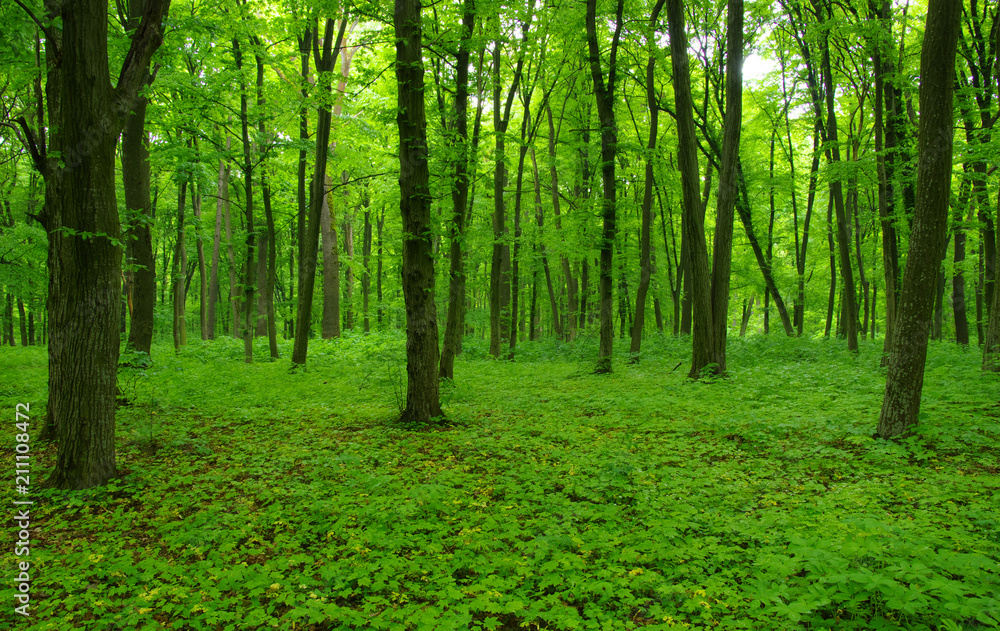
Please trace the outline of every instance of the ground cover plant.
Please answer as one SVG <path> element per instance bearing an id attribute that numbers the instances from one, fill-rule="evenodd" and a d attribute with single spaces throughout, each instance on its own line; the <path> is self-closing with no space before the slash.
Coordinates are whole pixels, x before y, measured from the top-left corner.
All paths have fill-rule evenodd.
<path id="1" fill-rule="evenodd" d="M 123 477 L 102 488 L 79 492 L 33 489 L 33 616 L 27 622 L 4 606 L 0 624 L 35 629 L 628 629 L 984 629 L 1000 627 L 1000 406 L 997 376 L 981 373 L 979 352 L 932 343 L 920 424 L 913 435 L 895 442 L 872 439 L 884 385 L 884 372 L 876 368 L 882 343 L 869 343 L 854 357 L 837 341 L 753 337 L 730 341 L 729 377 L 692 382 L 684 373 L 690 344 L 684 339 L 654 338 L 636 363 L 619 362 L 611 375 L 591 375 L 596 343 L 548 340 L 521 347 L 514 362 L 489 360 L 487 342 L 467 338 L 454 381 L 441 389 L 447 424 L 411 428 L 397 423 L 405 383 L 402 336 L 375 334 L 312 343 L 308 370 L 289 373 L 287 362 L 242 364 L 242 342 L 222 340 L 173 349 L 154 348 L 154 361 L 121 369 L 117 453 Z M 25 399 L 44 409 L 44 350 L 17 348 L 2 352 L 4 410 Z M 34 441 L 35 476 L 50 468 L 56 449 Z M 15 556 L 5 554 L 3 574 L 13 576 Z"/>

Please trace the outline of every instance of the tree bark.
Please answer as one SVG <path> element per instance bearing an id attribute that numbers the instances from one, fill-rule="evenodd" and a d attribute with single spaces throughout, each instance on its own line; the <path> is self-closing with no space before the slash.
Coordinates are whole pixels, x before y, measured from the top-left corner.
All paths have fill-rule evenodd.
<path id="1" fill-rule="evenodd" d="M 890 355 L 885 394 L 877 430 L 882 439 L 904 434 L 917 423 L 936 279 L 946 243 L 952 165 L 953 123 L 952 105 L 955 70 L 954 60 L 962 6 L 957 0 L 930 0 L 921 59 L 920 111 L 918 150 L 919 155 L 916 206 L 893 343 Z"/>
<path id="2" fill-rule="evenodd" d="M 658 135 L 658 117 L 660 109 L 654 84 L 655 58 L 652 48 L 646 66 L 646 97 L 650 118 L 650 126 L 646 149 L 645 170 L 645 180 L 641 210 L 640 279 L 637 291 L 635 313 L 631 334 L 630 354 L 638 354 L 641 349 L 642 334 L 645 321 L 646 300 L 653 268 L 651 249 L 651 235 L 653 220 L 652 200 L 654 183 L 653 161 Z M 650 35 L 654 34 L 659 15 L 666 0 L 658 0 L 650 16 Z M 662 326 L 658 318 L 658 324 L 662 331 Z"/>
<path id="3" fill-rule="evenodd" d="M 612 371 L 613 327 L 612 295 L 613 273 L 613 252 L 617 229 L 617 210 L 615 173 L 618 148 L 618 132 L 614 106 L 617 69 L 617 51 L 623 25 L 624 0 L 618 0 L 616 12 L 615 26 L 609 57 L 607 84 L 604 83 L 596 26 L 596 0 L 587 0 L 586 25 L 590 69 L 594 87 L 601 130 L 601 167 L 603 195 L 602 206 L 603 232 L 600 247 L 599 298 L 600 326 L 598 360 L 595 373 L 606 373 Z"/>
<path id="4" fill-rule="evenodd" d="M 836 233 L 843 288 L 844 311 L 848 346 L 849 351 L 858 351 L 858 315 L 855 286 L 851 260 L 851 248 L 850 229 L 845 206 L 842 182 L 835 178 L 830 181 L 830 192 L 834 202 L 837 229 Z M 827 119 L 825 127 L 827 144 L 828 160 L 831 165 L 838 165 L 841 160 L 835 104 L 835 95 L 830 58 L 829 34 L 824 33 L 822 37 L 822 51 L 821 72 L 825 88 Z M 832 20 L 832 10 L 828 4 L 826 8 L 830 13 L 828 17 Z"/>
<path id="5" fill-rule="evenodd" d="M 115 189 L 114 156 L 118 138 L 148 70 L 149 59 L 162 41 L 160 25 L 169 0 L 149 0 L 123 63 L 116 87 L 108 79 L 107 1 L 61 3 L 62 32 L 47 42 L 47 48 L 58 53 L 58 86 L 56 103 L 50 102 L 50 120 L 57 131 L 52 135 L 48 163 L 45 171 L 47 191 L 57 196 L 46 200 L 43 223 L 49 234 L 49 319 L 52 342 L 49 347 L 49 411 L 59 442 L 55 467 L 44 485 L 61 489 L 81 489 L 102 485 L 118 475 L 114 450 L 116 381 L 120 341 L 121 269 L 120 228 Z M 60 155 L 61 165 L 56 164 L 53 154 Z"/>
<path id="6" fill-rule="evenodd" d="M 186 344 L 186 305 L 185 276 L 187 264 L 185 237 L 185 216 L 186 194 L 188 183 L 185 179 L 178 184 L 178 196 L 177 227 L 173 265 L 171 272 L 173 317 L 172 322 L 172 329 L 175 351 Z"/>
<path id="7" fill-rule="evenodd" d="M 688 59 L 688 49 L 684 21 L 684 10 L 682 0 L 669 0 L 667 5 L 678 134 L 678 164 L 681 175 L 684 212 L 682 220 L 683 233 L 688 243 L 688 262 L 691 279 L 691 296 L 693 305 L 692 366 L 688 374 L 689 378 L 700 378 L 702 370 L 717 362 L 712 352 L 715 348 L 710 289 L 711 279 L 708 263 L 707 246 L 703 223 L 699 210 L 701 204 L 698 187 L 699 172 Z"/>
<path id="8" fill-rule="evenodd" d="M 438 375 L 439 366 L 438 333 L 434 295 L 434 264 L 430 239 L 430 196 L 422 54 L 421 6 L 419 0 L 395 0 L 394 23 L 396 38 L 396 73 L 398 88 L 397 122 L 400 142 L 400 208 L 403 225 L 402 279 L 407 320 L 407 386 L 406 405 L 400 420 L 409 423 L 425 423 L 443 415 L 440 405 Z"/>
<path id="9" fill-rule="evenodd" d="M 130 324 L 128 346 L 139 352 L 150 353 L 153 333 L 156 292 L 155 258 L 153 252 L 151 226 L 150 177 L 148 142 L 148 135 L 145 130 L 145 119 L 148 100 L 140 95 L 123 128 L 121 156 L 122 176 L 126 207 L 130 219 L 126 234 L 126 284 L 130 290 Z M 143 3 L 130 3 L 130 27 L 136 26 L 141 16 L 135 14 Z"/>
<path id="10" fill-rule="evenodd" d="M 338 238 L 336 226 L 333 220 L 332 195 L 329 191 L 324 193 L 321 220 L 322 253 L 323 257 L 323 307 L 321 327 L 322 339 L 330 339 L 339 337 L 341 333 L 340 264 L 338 248 Z M 332 177 L 326 176 L 324 191 L 332 189 Z"/>
<path id="11" fill-rule="evenodd" d="M 326 193 L 326 171 L 331 120 L 331 110 L 329 105 L 320 105 L 317 114 L 316 150 L 308 219 L 303 240 L 300 249 L 300 288 L 292 362 L 293 366 L 306 364 L 314 290 L 321 217 Z M 316 65 L 320 90 L 324 98 L 328 99 L 331 92 L 331 76 L 347 25 L 347 20 L 342 18 L 337 34 L 336 47 L 333 42 L 335 20 L 326 19 L 322 53 L 316 51 Z"/>
<path id="12" fill-rule="evenodd" d="M 743 24 L 744 16 L 742 0 L 729 0 L 727 15 L 726 109 L 725 113 L 722 151 L 720 157 L 720 176 L 713 256 L 711 295 L 712 313 L 709 321 L 713 331 L 709 339 L 711 344 L 710 363 L 715 364 L 714 372 L 726 373 L 726 351 L 734 214 L 738 190 L 740 133 L 742 125 L 742 75 L 743 53 Z M 697 376 L 709 365 L 692 366 L 691 377 Z"/>
<path id="13" fill-rule="evenodd" d="M 216 307 L 220 292 L 218 276 L 219 269 L 222 226 L 223 215 L 228 216 L 228 206 L 229 202 L 228 193 L 229 167 L 225 160 L 220 159 L 219 167 L 215 221 L 208 296 L 208 303 L 206 311 L 207 329 L 207 339 L 215 339 L 216 319 Z M 231 144 L 231 138 L 227 133 L 226 144 L 226 151 L 229 151 Z"/>

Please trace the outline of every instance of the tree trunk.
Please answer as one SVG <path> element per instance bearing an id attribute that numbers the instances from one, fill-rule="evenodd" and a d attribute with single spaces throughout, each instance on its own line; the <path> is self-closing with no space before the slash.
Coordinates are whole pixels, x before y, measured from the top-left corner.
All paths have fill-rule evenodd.
<path id="1" fill-rule="evenodd" d="M 509 328 L 512 317 L 510 310 L 510 282 L 509 278 L 510 256 L 507 232 L 504 193 L 507 177 L 505 158 L 505 136 L 510 119 L 512 102 L 520 81 L 524 58 L 524 48 L 519 55 L 513 80 L 507 94 L 505 103 L 501 104 L 501 43 L 497 40 L 494 45 L 493 62 L 493 110 L 495 141 L 493 234 L 494 238 L 490 270 L 490 356 L 499 357 L 501 341 L 509 338 Z M 524 25 L 524 38 L 528 36 L 528 27 Z"/>
<path id="2" fill-rule="evenodd" d="M 46 192 L 57 196 L 47 199 L 43 222 L 49 234 L 49 315 L 52 337 L 49 347 L 49 413 L 59 441 L 55 467 L 44 485 L 61 489 L 82 489 L 102 485 L 118 475 L 114 452 L 116 383 L 120 337 L 121 271 L 120 228 L 115 189 L 114 158 L 118 137 L 146 75 L 149 59 L 161 42 L 160 23 L 169 1 L 148 0 L 140 24 L 135 33 L 115 87 L 108 81 L 107 2 L 64 2 L 59 9 L 62 20 L 61 42 L 48 40 L 47 47 L 61 52 L 56 72 L 60 86 L 49 95 L 58 97 L 50 106 L 50 121 L 56 129 L 51 138 L 49 155 L 58 154 L 63 164 L 57 165 L 54 156 L 46 166 Z"/>
<path id="3" fill-rule="evenodd" d="M 173 319 L 172 324 L 173 339 L 175 351 L 186 344 L 186 307 L 185 274 L 187 265 L 185 235 L 185 211 L 187 181 L 180 181 L 178 190 L 177 230 L 173 266 L 171 271 Z"/>
<path id="4" fill-rule="evenodd" d="M 646 68 L 646 96 L 650 117 L 650 128 L 647 143 L 647 153 L 645 163 L 645 182 L 641 209 L 640 280 L 637 291 L 635 313 L 631 335 L 630 353 L 637 354 L 641 349 L 642 333 L 645 321 L 646 300 L 653 268 L 651 250 L 651 233 L 653 221 L 652 201 L 654 182 L 653 160 L 658 134 L 658 115 L 660 110 L 654 82 L 655 56 L 651 49 Z M 651 34 L 655 32 L 659 14 L 666 0 L 658 0 L 653 9 L 650 19 L 650 28 Z M 658 316 L 658 326 L 662 331 L 662 324 Z"/>
<path id="5" fill-rule="evenodd" d="M 465 257 L 464 248 L 466 215 L 470 184 L 468 173 L 468 120 L 470 43 L 475 29 L 475 0 L 464 0 L 462 31 L 456 56 L 456 89 L 454 107 L 454 138 L 452 148 L 456 156 L 454 163 L 454 183 L 452 189 L 452 221 L 449 226 L 450 240 L 448 304 L 443 348 L 440 357 L 439 376 L 443 379 L 454 380 L 454 360 L 459 351 L 463 334 L 463 315 L 466 296 Z"/>
<path id="6" fill-rule="evenodd" d="M 559 183 L 556 162 L 556 139 L 558 135 L 550 105 L 546 104 L 546 111 L 549 129 L 548 149 L 550 176 L 551 183 L 550 190 L 553 206 L 554 221 L 557 233 L 563 235 L 560 206 Z M 566 254 L 560 253 L 560 260 L 566 285 L 567 305 L 567 312 L 565 334 L 567 340 L 575 339 L 579 309 L 577 291 L 577 281 L 573 276 L 570 259 Z"/>
<path id="7" fill-rule="evenodd" d="M 953 0 L 930 0 L 921 59 L 919 154 L 916 204 L 893 344 L 890 354 L 885 393 L 877 433 L 883 438 L 899 436 L 917 423 L 936 278 L 945 251 L 952 165 L 953 123 L 952 107 L 955 70 L 954 61 L 962 4 Z"/>
<path id="8" fill-rule="evenodd" d="M 601 169 L 603 194 L 602 209 L 603 229 L 600 250 L 599 286 L 600 338 L 596 373 L 606 373 L 612 370 L 613 321 L 612 302 L 613 251 L 617 230 L 617 212 L 615 172 L 618 148 L 617 125 L 614 106 L 617 68 L 617 51 L 623 25 L 624 0 L 618 0 L 614 32 L 609 56 L 608 79 L 605 85 L 601 65 L 601 60 L 596 27 L 596 0 L 587 0 L 586 25 L 590 69 L 594 87 L 601 130 Z"/>
<path id="9" fill-rule="evenodd" d="M 150 175 L 148 145 L 148 135 L 145 130 L 145 119 L 148 100 L 143 96 L 138 96 L 132 112 L 128 117 L 122 132 L 121 151 L 122 179 L 129 221 L 126 236 L 126 283 L 130 290 L 129 300 L 131 307 L 128 346 L 139 352 L 150 353 L 153 333 L 156 292 L 155 259 L 153 251 L 151 230 Z M 131 19 L 137 22 L 140 16 L 134 14 L 137 7 L 130 3 Z"/>
<path id="10" fill-rule="evenodd" d="M 332 179 L 328 176 L 324 178 L 325 184 L 322 195 L 322 214 L 320 219 L 322 242 L 323 268 L 323 307 L 321 327 L 322 339 L 332 339 L 340 336 L 340 266 L 338 248 L 338 239 L 336 227 L 333 221 L 332 194 L 326 191 L 332 188 Z"/>
<path id="11" fill-rule="evenodd" d="M 533 170 L 535 194 L 535 212 L 538 229 L 538 248 L 539 256 L 546 282 L 553 325 L 553 330 L 556 336 L 562 336 L 562 327 L 558 304 L 558 298 L 555 291 L 544 240 L 544 210 L 542 204 L 541 181 L 534 147 L 531 146 L 531 155 Z"/>
<path id="12" fill-rule="evenodd" d="M 372 230 L 370 204 L 370 201 L 367 188 L 366 187 L 363 199 L 364 215 L 363 249 L 362 253 L 363 269 L 361 278 L 363 307 L 363 329 L 366 334 L 370 332 L 370 299 L 371 277 Z"/>
<path id="13" fill-rule="evenodd" d="M 699 210 L 701 206 L 698 187 L 699 172 L 688 59 L 687 38 L 684 23 L 684 9 L 681 0 L 669 0 L 667 4 L 678 133 L 678 164 L 681 175 L 684 212 L 682 220 L 683 232 L 688 244 L 688 262 L 691 279 L 691 288 L 693 331 L 692 339 L 693 351 L 691 369 L 688 374 L 689 378 L 699 378 L 703 370 L 715 363 L 712 318 L 710 286 L 711 281 L 704 227 Z"/>
<path id="14" fill-rule="evenodd" d="M 202 340 L 210 339 L 208 335 L 207 320 L 207 284 L 204 245 L 200 229 L 196 230 L 195 235 L 196 241 L 197 263 L 199 279 L 199 321 Z M 200 190 L 197 186 L 193 189 L 192 210 L 196 225 L 199 229 L 201 225 L 201 195 Z"/>
<path id="15" fill-rule="evenodd" d="M 712 312 L 708 324 L 714 329 L 706 342 L 710 344 L 709 364 L 697 365 L 693 363 L 690 376 L 695 378 L 714 363 L 713 372 L 726 373 L 726 351 L 734 214 L 738 191 L 740 133 L 742 125 L 742 85 L 744 0 L 728 0 L 727 16 L 726 108 L 723 135 L 723 145 L 720 157 L 720 175 L 712 266 L 711 297 Z"/>
<path id="16" fill-rule="evenodd" d="M 210 277 L 208 293 L 208 302 L 206 313 L 208 339 L 215 339 L 216 319 L 216 306 L 220 296 L 220 292 L 218 276 L 220 257 L 220 250 L 223 216 L 228 216 L 229 212 L 228 208 L 229 202 L 228 191 L 229 167 L 225 160 L 220 159 L 219 168 L 215 221 Z M 229 151 L 231 144 L 231 138 L 227 133 L 226 144 L 226 150 Z"/>
<path id="17" fill-rule="evenodd" d="M 350 330 L 354 328 L 353 292 L 355 279 L 354 274 L 354 214 L 346 214 L 343 225 L 345 253 L 345 271 L 343 298 L 344 330 Z"/>
<path id="18" fill-rule="evenodd" d="M 400 208 L 403 225 L 402 279 L 407 320 L 407 389 L 406 404 L 401 420 L 408 423 L 425 423 L 443 415 L 439 400 L 438 372 L 439 368 L 438 333 L 434 295 L 434 262 L 431 253 L 430 230 L 430 208 L 431 202 L 425 117 L 420 0 L 396 0 L 394 15 L 396 39 L 396 73 L 398 89 L 397 121 L 400 141 Z"/>
<path id="19" fill-rule="evenodd" d="M 249 134 L 250 124 L 246 81 L 240 76 L 240 117 L 243 151 L 242 173 L 244 181 L 244 207 L 245 227 L 247 234 L 245 242 L 246 256 L 243 266 L 244 277 L 243 288 L 243 312 L 245 319 L 243 328 L 244 350 L 244 361 L 250 364 L 253 360 L 253 348 L 255 303 L 254 298 L 257 289 L 255 281 L 256 233 L 254 225 L 253 186 L 253 174 L 254 170 L 253 149 Z M 233 54 L 238 72 L 242 72 L 242 50 L 238 39 L 233 39 Z"/>
<path id="20" fill-rule="evenodd" d="M 827 220 L 827 230 L 829 255 L 830 285 L 824 337 L 830 338 L 832 327 L 837 294 L 836 288 L 837 284 L 836 253 L 836 248 L 834 238 L 833 207 L 833 199 L 831 195 L 828 201 Z"/>
<path id="21" fill-rule="evenodd" d="M 326 171 L 332 111 L 328 106 L 319 106 L 317 114 L 316 147 L 314 171 L 310 196 L 308 219 L 300 249 L 300 286 L 297 319 L 292 360 L 293 366 L 306 364 L 314 290 L 321 217 L 323 213 L 323 206 L 327 205 L 328 212 Z M 327 18 L 321 55 L 317 52 L 316 65 L 319 85 L 326 95 L 330 94 L 333 69 L 342 44 L 347 25 L 346 18 L 341 21 L 334 46 L 333 38 L 335 21 Z"/>
<path id="22" fill-rule="evenodd" d="M 848 347 L 850 351 L 858 351 L 858 329 L 855 286 L 851 260 L 851 242 L 849 225 L 845 207 L 842 183 L 839 179 L 831 179 L 830 184 L 830 193 L 834 203 L 837 229 L 836 233 L 843 284 L 843 295 Z M 835 105 L 835 95 L 830 58 L 829 35 L 824 33 L 822 41 L 822 74 L 825 88 L 827 115 L 826 134 L 828 160 L 831 165 L 839 165 L 841 161 Z M 831 11 L 830 20 L 832 19 L 832 10 L 828 4 L 826 10 Z"/>

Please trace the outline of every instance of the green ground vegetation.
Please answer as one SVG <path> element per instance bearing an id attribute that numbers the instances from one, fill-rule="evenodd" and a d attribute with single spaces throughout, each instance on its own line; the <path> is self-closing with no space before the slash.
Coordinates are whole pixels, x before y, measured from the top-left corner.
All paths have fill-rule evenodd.
<path id="1" fill-rule="evenodd" d="M 290 373 L 287 362 L 244 364 L 241 341 L 194 342 L 179 352 L 155 347 L 153 363 L 121 368 L 122 405 L 118 414 L 118 463 L 125 475 L 106 487 L 80 493 L 32 489 L 32 616 L 27 626 L 34 629 L 756 629 L 984 629 L 1000 627 L 1000 406 L 997 376 L 981 373 L 979 352 L 932 343 L 920 426 L 906 439 L 889 442 L 872 438 L 884 387 L 884 372 L 877 368 L 881 342 L 870 342 L 854 357 L 837 341 L 753 337 L 730 341 L 730 375 L 710 382 L 685 378 L 689 341 L 654 338 L 638 363 L 619 363 L 612 375 L 592 375 L 594 339 L 568 345 L 552 340 L 522 346 L 514 362 L 489 360 L 485 342 L 468 338 L 453 383 L 443 388 L 447 424 L 407 428 L 395 422 L 404 392 L 404 338 L 374 333 L 312 343 L 308 370 Z M 15 402 L 30 401 L 38 429 L 44 404 L 45 350 L 17 348 L 0 352 L 1 402 L 12 418 Z M 56 450 L 32 438 L 33 483 L 50 467 Z M 8 584 L 0 624 L 24 626 Z M 15 556 L 7 554 L 2 573 L 13 577 Z"/>

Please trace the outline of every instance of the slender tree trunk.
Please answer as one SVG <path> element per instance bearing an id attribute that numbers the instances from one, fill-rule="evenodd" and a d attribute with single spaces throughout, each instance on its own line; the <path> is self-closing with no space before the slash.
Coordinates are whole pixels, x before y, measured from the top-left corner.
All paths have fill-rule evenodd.
<path id="1" fill-rule="evenodd" d="M 851 260 L 851 242 L 849 225 L 845 207 L 842 183 L 839 179 L 831 179 L 830 184 L 830 192 L 833 199 L 836 218 L 836 232 L 843 286 L 843 295 L 848 345 L 850 351 L 858 351 L 858 343 L 856 293 Z M 826 132 L 828 159 L 831 165 L 839 165 L 841 161 L 835 103 L 835 95 L 830 58 L 829 36 L 824 32 L 822 42 L 822 74 L 825 88 L 827 115 Z M 828 4 L 827 10 L 832 11 Z"/>
<path id="2" fill-rule="evenodd" d="M 828 244 L 830 263 L 830 286 L 825 331 L 824 336 L 830 338 L 832 328 L 837 294 L 836 248 L 834 238 L 833 207 L 833 199 L 831 195 L 828 201 L 827 220 L 827 228 Z"/>
<path id="3" fill-rule="evenodd" d="M 953 0 L 930 0 L 921 59 L 920 116 L 916 205 L 894 339 L 890 355 L 885 394 L 878 425 L 878 434 L 884 438 L 898 436 L 916 424 L 920 404 L 931 312 L 933 308 L 935 281 L 945 251 L 952 165 L 953 123 L 952 105 L 955 70 L 954 58 L 960 23 L 962 4 Z"/>
<path id="4" fill-rule="evenodd" d="M 199 282 L 199 321 L 202 340 L 210 339 L 208 335 L 207 320 L 207 283 L 204 245 L 200 230 L 196 228 L 195 237 L 196 241 L 197 263 Z M 192 210 L 197 228 L 201 226 L 201 194 L 199 188 L 195 186 L 192 199 Z"/>
<path id="5" fill-rule="evenodd" d="M 206 312 L 208 339 L 215 339 L 216 319 L 216 305 L 218 301 L 220 292 L 218 276 L 220 257 L 220 250 L 223 216 L 228 216 L 229 199 L 228 194 L 229 167 L 225 160 L 220 159 L 217 192 L 217 196 L 211 267 L 208 294 L 208 303 Z M 230 149 L 231 139 L 227 134 L 226 143 L 226 151 Z"/>
<path id="6" fill-rule="evenodd" d="M 396 0 L 394 15 L 396 39 L 396 71 L 398 90 L 398 110 L 397 119 L 400 143 L 400 208 L 403 224 L 402 277 L 407 320 L 407 398 L 401 420 L 410 423 L 426 423 L 442 414 L 439 398 L 438 374 L 439 368 L 438 333 L 434 295 L 434 262 L 431 254 L 430 229 L 430 208 L 431 202 L 425 117 L 420 0 Z"/>
<path id="7" fill-rule="evenodd" d="M 965 177 L 958 204 L 954 205 L 952 219 L 954 239 L 952 289 L 952 303 L 955 325 L 955 335 L 956 343 L 963 346 L 969 346 L 969 332 L 965 292 L 964 266 L 966 255 L 966 238 L 964 224 L 964 210 L 970 206 L 970 200 L 971 182 Z"/>
<path id="8" fill-rule="evenodd" d="M 139 96 L 122 132 L 121 151 L 122 177 L 126 207 L 130 210 L 126 241 L 126 283 L 130 290 L 129 301 L 131 305 L 128 346 L 137 351 L 150 354 L 153 332 L 156 291 L 155 258 L 152 247 L 149 156 L 148 149 L 148 135 L 145 129 L 145 119 L 148 100 L 143 96 Z M 132 26 L 136 25 L 140 16 L 134 13 L 144 4 L 138 1 L 134 6 L 130 4 Z"/>
<path id="9" fill-rule="evenodd" d="M 647 153 L 645 163 L 645 182 L 641 209 L 640 278 L 636 299 L 635 316 L 631 333 L 630 353 L 637 354 L 641 349 L 642 333 L 645 322 L 646 300 L 653 268 L 651 249 L 651 235 L 653 219 L 652 201 L 654 182 L 653 160 L 658 134 L 658 123 L 659 105 L 654 82 L 655 56 L 651 49 L 646 68 L 646 93 L 647 105 L 650 115 L 650 128 L 647 143 Z M 655 33 L 656 25 L 665 0 L 658 0 L 653 9 L 650 19 L 650 32 Z M 658 326 L 662 331 L 662 324 L 658 316 Z"/>
<path id="10" fill-rule="evenodd" d="M 691 294 L 693 306 L 692 364 L 689 378 L 700 378 L 703 369 L 715 363 L 712 318 L 710 285 L 711 279 L 708 263 L 707 246 L 703 222 L 699 211 L 700 201 L 698 187 L 699 173 L 688 60 L 687 38 L 684 23 L 684 9 L 681 0 L 669 0 L 667 4 L 678 133 L 678 164 L 681 175 L 684 211 L 682 222 L 684 235 L 689 244 L 688 261 L 691 279 Z"/>
<path id="11" fill-rule="evenodd" d="M 612 372 L 613 321 L 612 302 L 613 250 L 617 232 L 617 209 L 615 172 L 618 148 L 618 132 L 614 106 L 617 68 L 617 50 L 623 26 L 624 0 L 618 0 L 616 12 L 615 26 L 609 58 L 607 84 L 604 80 L 596 26 L 596 0 L 587 0 L 586 25 L 590 69 L 593 81 L 601 130 L 601 169 L 603 194 L 602 209 L 603 227 L 600 251 L 600 279 L 599 283 L 600 321 L 600 340 L 596 373 Z"/>
<path id="12" fill-rule="evenodd" d="M 344 330 L 350 330 L 354 328 L 353 290 L 355 281 L 354 274 L 354 213 L 346 215 L 343 225 L 345 250 L 345 272 L 343 298 Z"/>
<path id="13" fill-rule="evenodd" d="M 533 145 L 530 150 L 533 168 L 533 174 L 535 193 L 535 213 L 538 230 L 538 255 L 544 272 L 549 299 L 550 308 L 553 324 L 553 330 L 556 336 L 562 336 L 562 328 L 558 304 L 558 298 L 555 291 L 544 240 L 544 210 L 542 204 L 541 181 L 535 151 Z"/>
<path id="14" fill-rule="evenodd" d="M 327 190 L 332 188 L 332 179 L 327 175 L 322 201 L 321 229 L 323 264 L 323 290 L 322 339 L 329 339 L 339 337 L 341 332 L 340 327 L 340 266 L 338 248 L 338 239 L 336 227 L 333 221 L 332 196 Z"/>
<path id="15" fill-rule="evenodd" d="M 327 180 L 326 173 L 332 111 L 328 106 L 320 106 L 317 113 L 316 150 L 308 219 L 300 249 L 300 286 L 296 328 L 292 360 L 293 366 L 306 364 L 314 290 L 321 217 L 326 195 Z M 321 55 L 317 54 L 316 65 L 320 90 L 327 96 L 331 93 L 332 72 L 342 43 L 347 25 L 347 19 L 341 20 L 335 46 L 333 39 L 335 21 L 327 18 Z"/>
<path id="16" fill-rule="evenodd" d="M 363 199 L 364 215 L 363 249 L 362 253 L 363 267 L 361 282 L 362 287 L 363 329 L 366 334 L 370 332 L 370 302 L 371 276 L 372 230 L 370 204 L 370 199 L 366 188 Z"/>
<path id="17" fill-rule="evenodd" d="M 507 177 L 505 158 L 505 136 L 510 119 L 512 102 L 520 81 L 524 58 L 523 46 L 519 55 L 513 81 L 508 91 L 505 103 L 501 104 L 501 44 L 499 40 L 494 43 L 493 64 L 493 113 L 495 138 L 494 161 L 494 182 L 493 245 L 490 272 L 490 356 L 499 357 L 501 340 L 509 338 L 509 328 L 512 317 L 510 309 L 510 248 L 508 243 L 504 194 Z M 524 33 L 527 38 L 528 26 L 524 25 Z"/>
<path id="18" fill-rule="evenodd" d="M 873 57 L 875 76 L 875 112 L 874 131 L 878 180 L 878 205 L 882 236 L 882 253 L 885 288 L 885 335 L 883 349 L 882 366 L 888 365 L 888 353 L 891 345 L 896 316 L 899 280 L 899 256 L 894 214 L 894 193 L 892 167 L 894 158 L 890 154 L 889 137 L 886 120 L 886 111 L 891 103 L 893 87 L 886 85 L 890 70 L 884 56 L 889 49 L 885 33 L 889 32 L 891 4 L 888 0 L 883 0 L 877 11 L 876 16 L 880 23 L 880 35 L 874 47 Z"/>
<path id="19" fill-rule="evenodd" d="M 185 235 L 185 213 L 186 193 L 188 181 L 181 181 L 178 187 L 177 233 L 175 245 L 175 253 L 173 259 L 173 267 L 171 271 L 173 319 L 172 323 L 173 339 L 175 351 L 186 344 L 186 307 L 185 274 L 187 265 Z"/>
<path id="20" fill-rule="evenodd" d="M 726 354 L 734 214 L 738 190 L 740 133 L 742 125 L 742 93 L 743 29 L 744 12 L 742 0 L 729 0 L 727 14 L 726 108 L 723 135 L 719 189 L 713 255 L 711 294 L 712 311 L 709 323 L 713 330 L 707 341 L 710 345 L 709 364 L 693 365 L 689 376 L 696 377 L 713 363 L 715 372 L 726 373 Z"/>
<path id="21" fill-rule="evenodd" d="M 454 185 L 452 189 L 452 221 L 449 227 L 451 231 L 448 305 L 444 341 L 439 372 L 441 378 L 454 380 L 454 360 L 459 350 L 464 331 L 462 324 L 466 296 L 465 263 L 464 249 L 466 208 L 468 204 L 470 181 L 468 174 L 468 120 L 470 43 L 475 27 L 475 0 L 464 0 L 462 33 L 456 58 L 455 134 L 454 149 L 456 156 L 454 163 Z"/>
<path id="22" fill-rule="evenodd" d="M 558 173 L 556 163 L 556 146 L 557 132 L 551 108 L 546 104 L 546 111 L 549 128 L 548 151 L 550 170 L 550 188 L 556 232 L 563 238 L 563 230 L 561 219 Z M 560 253 L 560 260 L 566 285 L 567 305 L 567 314 L 565 332 L 566 339 L 571 340 L 575 338 L 577 326 L 577 320 L 579 309 L 577 291 L 577 281 L 573 276 L 570 259 L 565 253 Z"/>
<path id="23" fill-rule="evenodd" d="M 253 186 L 253 174 L 254 170 L 253 149 L 249 135 L 250 123 L 246 81 L 241 76 L 240 83 L 240 116 L 243 150 L 244 207 L 245 227 L 247 234 L 245 243 L 246 255 L 243 267 L 244 276 L 243 291 L 243 313 L 245 320 L 243 328 L 244 350 L 244 361 L 250 364 L 253 360 L 254 315 L 256 285 L 254 277 L 256 249 L 256 233 L 254 225 Z M 242 50 L 238 39 L 233 39 L 233 53 L 238 72 L 242 72 L 243 65 Z"/>

